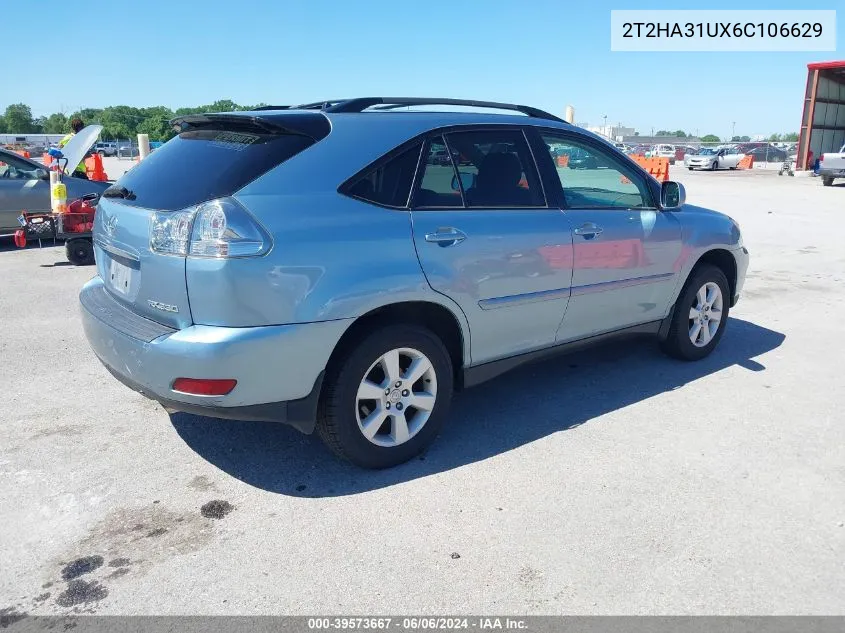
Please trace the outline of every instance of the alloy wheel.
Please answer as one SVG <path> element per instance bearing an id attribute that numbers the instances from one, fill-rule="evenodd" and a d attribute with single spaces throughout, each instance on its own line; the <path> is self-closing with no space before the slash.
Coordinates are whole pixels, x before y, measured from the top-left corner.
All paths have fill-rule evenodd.
<path id="1" fill-rule="evenodd" d="M 437 394 L 437 380 L 433 364 L 422 352 L 411 348 L 400 348 L 388 351 L 376 360 L 365 373 L 356 393 L 355 412 L 359 430 L 371 443 L 384 447 L 398 446 L 410 440 L 423 428 L 433 411 Z"/>
<path id="2" fill-rule="evenodd" d="M 697 347 L 704 347 L 710 343 L 721 325 L 723 305 L 723 297 L 719 285 L 714 282 L 706 282 L 698 291 L 689 312 L 689 339 Z"/>

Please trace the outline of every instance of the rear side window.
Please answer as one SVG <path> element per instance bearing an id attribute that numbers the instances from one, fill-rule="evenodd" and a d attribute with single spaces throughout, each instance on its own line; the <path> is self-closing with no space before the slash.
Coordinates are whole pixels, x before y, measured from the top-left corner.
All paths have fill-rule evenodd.
<path id="1" fill-rule="evenodd" d="M 352 182 L 344 188 L 343 192 L 347 195 L 380 205 L 390 207 L 403 208 L 407 205 L 418 162 L 422 144 L 418 143 L 365 174 Z"/>
<path id="2" fill-rule="evenodd" d="M 314 139 L 304 135 L 281 133 L 270 133 L 261 129 L 232 130 L 203 128 L 184 132 L 167 142 L 119 179 L 117 184 L 130 190 L 134 195 L 134 199 L 120 200 L 122 204 L 154 209 L 173 210 L 182 209 L 209 200 L 230 195 L 269 170 L 314 144 Z"/>
<path id="3" fill-rule="evenodd" d="M 518 130 L 478 130 L 445 134 L 445 142 L 440 136 L 430 143 L 420 187 L 414 202 L 417 208 L 455 207 L 478 208 L 520 208 L 545 207 L 545 199 L 531 152 L 522 132 Z"/>
<path id="4" fill-rule="evenodd" d="M 415 208 L 464 208 L 460 187 L 456 178 L 452 159 L 442 136 L 438 136 L 429 142 L 422 167 L 422 176 L 419 188 L 415 196 L 414 203 Z"/>

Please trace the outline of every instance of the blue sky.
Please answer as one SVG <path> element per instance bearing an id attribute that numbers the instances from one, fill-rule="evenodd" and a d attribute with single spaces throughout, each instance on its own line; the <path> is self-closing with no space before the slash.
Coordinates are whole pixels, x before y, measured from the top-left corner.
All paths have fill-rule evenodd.
<path id="1" fill-rule="evenodd" d="M 382 95 L 461 97 L 526 103 L 561 114 L 568 103 L 576 108 L 576 122 L 599 125 L 606 113 L 609 122 L 635 126 L 643 135 L 660 128 L 729 135 L 734 121 L 738 135 L 798 131 L 807 62 L 845 58 L 845 10 L 838 14 L 836 53 L 630 53 L 610 52 L 610 9 L 704 8 L 715 9 L 835 9 L 839 2 L 733 1 L 711 0 L 705 5 L 658 2 L 574 2 L 538 0 L 528 3 L 493 0 L 400 0 L 297 2 L 286 0 L 84 0 L 53 3 L 36 17 L 31 2 L 3 2 L 4 23 L 46 33 L 39 45 L 35 36 L 26 38 L 46 61 L 53 42 L 80 42 L 57 46 L 57 56 L 72 63 L 65 74 L 45 62 L 39 75 L 31 64 L 3 63 L 0 111 L 13 102 L 29 103 L 35 115 L 110 105 L 199 105 L 228 97 L 238 103 L 297 103 L 337 97 Z M 69 29 L 77 25 L 84 35 L 75 37 Z"/>

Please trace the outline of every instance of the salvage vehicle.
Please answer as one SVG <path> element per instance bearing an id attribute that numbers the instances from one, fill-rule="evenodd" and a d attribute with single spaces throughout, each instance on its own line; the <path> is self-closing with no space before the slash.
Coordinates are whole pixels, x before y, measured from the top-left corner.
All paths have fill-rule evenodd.
<path id="1" fill-rule="evenodd" d="M 664 144 L 658 144 L 653 147 L 649 155 L 653 157 L 667 158 L 670 165 L 674 165 L 676 160 L 677 151 L 674 145 Z"/>
<path id="2" fill-rule="evenodd" d="M 652 335 L 672 357 L 693 361 L 707 357 L 718 345 L 743 286 L 749 257 L 736 222 L 726 215 L 686 203 L 683 184 L 658 181 L 602 138 L 530 106 L 449 99 L 368 97 L 243 112 L 186 115 L 171 121 L 177 135 L 119 179 L 99 200 L 93 231 L 98 275 L 84 286 L 79 296 L 85 334 L 96 356 L 120 382 L 173 410 L 226 419 L 272 421 L 319 434 L 333 452 L 364 468 L 385 468 L 409 460 L 429 446 L 446 421 L 453 392 L 481 383 L 524 363 L 591 344 L 632 335 Z M 598 158 L 604 167 L 592 170 L 557 167 L 551 148 L 570 154 L 578 149 Z M 475 110 L 449 113 L 451 106 L 472 106 Z"/>
<path id="3" fill-rule="evenodd" d="M 744 155 L 735 148 L 731 147 L 723 147 L 721 148 L 701 148 L 697 154 L 691 155 L 686 155 L 684 159 L 684 166 L 690 170 L 697 169 L 717 170 L 722 169 L 736 169 Z"/>
<path id="4" fill-rule="evenodd" d="M 845 178 L 845 144 L 840 149 L 838 153 L 833 153 L 825 152 L 820 158 L 819 172 L 824 186 L 831 186 L 836 178 Z"/>
<path id="5" fill-rule="evenodd" d="M 49 213 L 51 209 L 49 171 L 45 165 L 23 157 L 15 153 L 0 149 L 0 235 L 13 233 L 21 227 L 18 219 L 22 212 L 37 213 Z M 67 189 L 67 196 L 69 200 L 79 199 L 88 194 L 101 193 L 112 183 L 93 181 L 71 175 L 64 176 L 64 183 Z M 75 153 L 72 158 L 78 162 L 82 159 L 82 154 L 77 158 Z"/>

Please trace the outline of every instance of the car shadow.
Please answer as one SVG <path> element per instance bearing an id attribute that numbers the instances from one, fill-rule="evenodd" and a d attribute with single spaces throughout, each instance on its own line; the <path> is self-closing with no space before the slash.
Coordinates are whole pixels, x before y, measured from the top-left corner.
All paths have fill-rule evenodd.
<path id="1" fill-rule="evenodd" d="M 785 335 L 740 319 L 731 319 L 717 352 L 698 362 L 677 361 L 664 356 L 651 338 L 617 342 L 523 367 L 456 395 L 445 429 L 426 453 L 411 462 L 383 471 L 366 471 L 335 458 L 315 435 L 306 436 L 284 425 L 273 423 L 225 421 L 182 413 L 171 413 L 171 420 L 178 434 L 192 450 L 219 469 L 248 484 L 267 491 L 301 497 L 349 496 L 457 468 L 501 454 L 552 434 L 577 427 L 608 413 L 685 385 L 736 364 L 755 373 L 766 368 L 753 359 L 781 345 Z"/>

